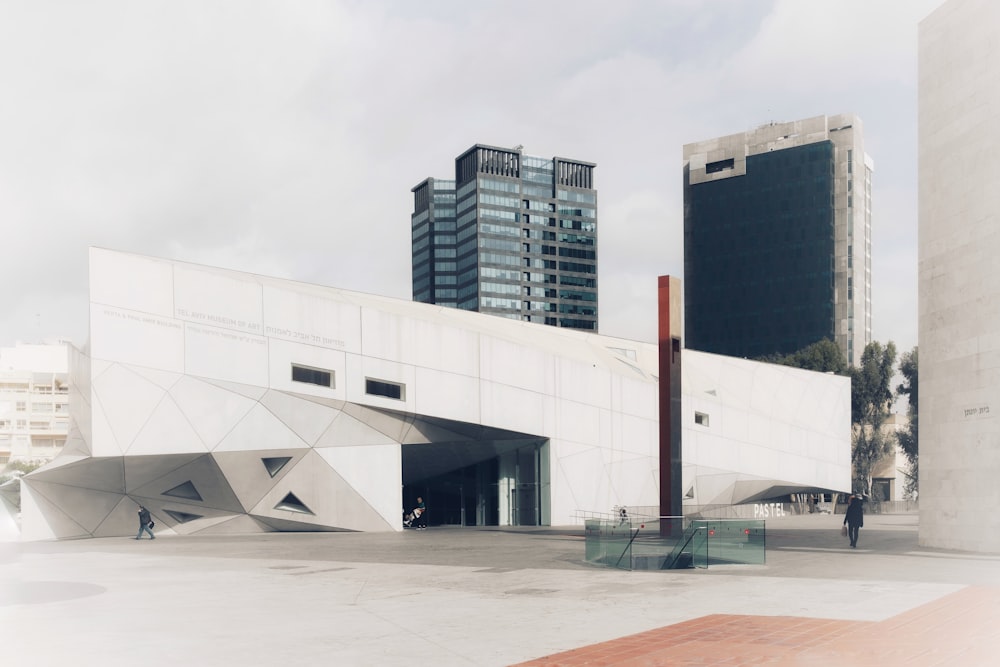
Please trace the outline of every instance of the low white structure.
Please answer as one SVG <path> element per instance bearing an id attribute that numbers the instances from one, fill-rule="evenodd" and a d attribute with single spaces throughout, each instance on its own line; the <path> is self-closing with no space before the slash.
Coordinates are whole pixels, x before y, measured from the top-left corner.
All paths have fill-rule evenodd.
<path id="1" fill-rule="evenodd" d="M 135 533 L 137 504 L 151 509 L 159 530 L 181 533 L 280 530 L 402 530 L 402 511 L 420 494 L 428 501 L 430 522 L 470 525 L 561 525 L 573 523 L 577 510 L 610 510 L 614 505 L 655 506 L 659 502 L 657 349 L 655 345 L 267 277 L 98 249 L 90 250 L 91 349 L 72 358 L 74 428 L 61 458 L 25 478 L 22 489 L 24 539 L 120 535 Z M 850 482 L 850 392 L 847 378 L 685 351 L 684 481 L 691 503 L 741 502 L 795 491 L 847 489 Z"/>
<path id="2" fill-rule="evenodd" d="M 850 433 L 850 378 L 689 350 L 683 350 L 682 393 L 685 506 L 732 505 L 778 498 L 794 493 L 850 490 L 851 480 Z"/>

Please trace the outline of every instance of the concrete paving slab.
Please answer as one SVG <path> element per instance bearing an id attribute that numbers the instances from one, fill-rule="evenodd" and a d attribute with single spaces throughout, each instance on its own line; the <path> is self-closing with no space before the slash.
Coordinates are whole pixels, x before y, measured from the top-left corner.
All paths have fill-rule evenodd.
<path id="1" fill-rule="evenodd" d="M 1000 585 L 1000 556 L 924 550 L 916 545 L 916 515 L 868 516 L 857 549 L 850 549 L 839 533 L 840 517 L 812 514 L 767 522 L 767 564 L 664 572 L 625 572 L 584 564 L 582 527 L 525 529 L 432 528 L 422 532 L 290 534 L 204 537 L 162 536 L 154 541 L 118 538 L 8 544 L 0 560 L 0 625 L 5 653 L 19 657 L 16 664 L 47 665 L 213 665 L 333 664 L 348 665 L 508 665 L 716 614 L 881 622 L 973 585 Z"/>

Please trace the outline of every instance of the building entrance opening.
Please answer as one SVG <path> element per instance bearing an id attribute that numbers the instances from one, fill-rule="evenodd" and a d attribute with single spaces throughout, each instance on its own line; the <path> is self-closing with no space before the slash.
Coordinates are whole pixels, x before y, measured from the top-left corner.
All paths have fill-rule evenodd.
<path id="1" fill-rule="evenodd" d="M 408 510 L 415 506 L 417 496 L 421 497 L 428 508 L 426 516 L 428 525 L 481 526 L 524 526 L 547 525 L 549 520 L 548 441 L 534 436 L 505 432 L 502 438 L 402 445 L 402 476 L 404 509 Z M 501 435 L 490 429 L 481 429 L 493 435 Z"/>

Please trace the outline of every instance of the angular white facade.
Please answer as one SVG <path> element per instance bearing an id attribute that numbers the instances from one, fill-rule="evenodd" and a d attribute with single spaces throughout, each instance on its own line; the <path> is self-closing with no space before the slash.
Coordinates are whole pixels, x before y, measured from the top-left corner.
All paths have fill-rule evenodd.
<path id="1" fill-rule="evenodd" d="M 657 346 L 492 316 L 101 249 L 91 249 L 91 350 L 71 359 L 73 429 L 62 457 L 24 479 L 23 492 L 24 539 L 120 535 L 135 532 L 137 503 L 151 509 L 159 530 L 181 533 L 286 530 L 401 530 L 402 510 L 413 490 L 428 488 L 432 523 L 562 525 L 573 523 L 577 510 L 608 511 L 615 505 L 658 505 Z M 843 490 L 849 487 L 850 382 L 843 378 L 710 355 L 685 352 L 685 412 L 685 485 L 695 503 L 735 502 L 803 490 Z M 467 472 L 458 491 L 449 476 L 455 469 Z M 446 493 L 461 506 L 446 517 Z M 695 424 L 694 411 L 711 416 L 709 425 Z M 695 482 L 702 470 L 714 479 Z"/>
<path id="2" fill-rule="evenodd" d="M 1000 272 L 996 269 L 1000 250 L 1000 69 L 1000 4 L 987 0 L 954 0 L 947 2 L 919 25 L 919 344 L 920 543 L 925 546 L 1000 553 L 1000 531 L 996 531 L 996 511 L 1000 503 L 1000 423 Z"/>
<path id="3" fill-rule="evenodd" d="M 683 448 L 685 505 L 729 505 L 778 498 L 787 494 L 812 491 L 842 491 L 850 489 L 850 378 L 689 350 L 683 350 Z"/>

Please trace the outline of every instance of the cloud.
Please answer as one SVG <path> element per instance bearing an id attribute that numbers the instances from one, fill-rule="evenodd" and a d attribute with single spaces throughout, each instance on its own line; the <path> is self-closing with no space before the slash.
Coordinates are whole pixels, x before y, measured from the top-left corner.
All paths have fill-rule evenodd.
<path id="1" fill-rule="evenodd" d="M 82 343 L 86 336 L 86 246 L 96 245 L 409 299 L 411 187 L 428 176 L 450 177 L 455 157 L 475 142 L 523 146 L 530 155 L 565 156 L 598 163 L 601 331 L 625 337 L 654 340 L 656 275 L 681 273 L 681 147 L 685 143 L 740 131 L 772 119 L 856 111 L 865 119 L 866 135 L 877 166 L 875 189 L 877 278 L 884 246 L 893 268 L 915 263 L 915 250 L 899 241 L 915 208 L 915 22 L 936 2 L 821 3 L 815 0 L 620 2 L 585 0 L 388 3 L 320 2 L 107 2 L 6 4 L 0 22 L 0 233 L 6 260 L 0 266 L 0 342 L 59 333 Z M 906 309 L 905 284 L 888 279 L 878 287 Z M 892 332 L 903 326 L 915 330 L 915 319 L 900 314 Z M 882 188 L 891 193 L 891 210 L 880 202 Z"/>

